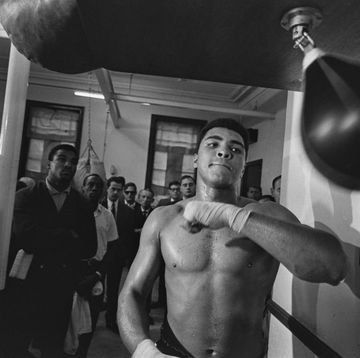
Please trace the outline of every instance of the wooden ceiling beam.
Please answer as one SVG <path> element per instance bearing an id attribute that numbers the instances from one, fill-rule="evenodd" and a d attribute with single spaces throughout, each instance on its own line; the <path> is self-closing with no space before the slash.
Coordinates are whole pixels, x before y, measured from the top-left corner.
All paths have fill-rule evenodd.
<path id="1" fill-rule="evenodd" d="M 119 108 L 117 102 L 112 81 L 110 72 L 107 70 L 102 68 L 94 71 L 96 75 L 97 79 L 106 103 L 108 104 L 111 117 L 115 128 L 120 128 L 121 116 Z"/>

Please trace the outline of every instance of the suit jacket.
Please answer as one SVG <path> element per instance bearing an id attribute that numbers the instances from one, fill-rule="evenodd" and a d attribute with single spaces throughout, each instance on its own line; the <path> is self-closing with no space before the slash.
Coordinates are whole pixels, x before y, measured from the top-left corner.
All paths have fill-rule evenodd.
<path id="1" fill-rule="evenodd" d="M 60 211 L 58 212 L 53 200 L 44 182 L 40 182 L 32 188 L 28 188 L 21 190 L 16 193 L 14 213 L 14 222 L 13 227 L 15 243 L 17 249 L 23 248 L 26 252 L 34 254 L 34 261 L 41 264 L 50 265 L 76 264 L 79 260 L 92 257 L 96 253 L 97 241 L 95 222 L 93 213 L 83 198 L 76 190 L 72 189 L 68 195 Z M 75 237 L 73 231 L 77 234 Z"/>
<path id="2" fill-rule="evenodd" d="M 131 250 L 132 242 L 134 238 L 135 219 L 134 210 L 127 206 L 123 201 L 124 200 L 119 199 L 117 208 L 115 221 L 118 229 L 119 241 L 113 244 L 116 246 L 114 249 L 116 253 L 114 255 L 114 260 L 119 261 L 123 264 L 127 263 L 131 256 Z M 107 197 L 102 203 L 107 209 Z"/>
<path id="3" fill-rule="evenodd" d="M 140 206 L 141 205 L 137 202 L 135 202 L 134 207 L 130 208 L 133 210 L 136 208 L 139 208 Z M 124 200 L 124 204 L 128 206 L 129 207 L 125 202 Z"/>
<path id="4" fill-rule="evenodd" d="M 174 204 L 179 201 L 181 201 L 181 199 L 180 199 L 176 201 L 171 201 L 170 197 L 162 199 L 160 199 L 157 205 L 157 207 L 161 206 L 165 206 Z"/>
<path id="5" fill-rule="evenodd" d="M 137 253 L 139 246 L 140 239 L 141 233 L 139 230 L 142 229 L 143 226 L 147 218 L 143 215 L 140 204 L 139 206 L 136 206 L 134 210 L 135 214 L 135 229 L 137 230 L 135 233 L 135 238 L 132 247 L 132 260 L 134 259 Z M 149 211 L 148 216 L 153 210 L 153 208 L 150 208 Z"/>
<path id="6" fill-rule="evenodd" d="M 147 217 L 144 216 L 141 209 L 141 208 L 140 204 L 139 206 L 136 206 L 134 210 L 135 216 L 135 229 L 141 229 L 143 226 L 147 218 Z M 149 211 L 147 216 L 154 210 L 150 206 Z"/>
<path id="7" fill-rule="evenodd" d="M 21 303 L 17 309 L 23 312 L 23 319 L 37 327 L 31 328 L 47 337 L 52 337 L 62 331 L 66 331 L 70 315 L 75 287 L 82 274 L 82 259 L 89 258 L 95 255 L 97 246 L 97 240 L 94 216 L 88 205 L 76 190 L 72 188 L 59 212 L 44 182 L 40 182 L 33 187 L 16 192 L 13 225 L 14 238 L 16 247 L 34 255 L 29 271 L 22 287 L 22 293 L 17 292 L 17 296 L 26 297 L 26 301 Z"/>

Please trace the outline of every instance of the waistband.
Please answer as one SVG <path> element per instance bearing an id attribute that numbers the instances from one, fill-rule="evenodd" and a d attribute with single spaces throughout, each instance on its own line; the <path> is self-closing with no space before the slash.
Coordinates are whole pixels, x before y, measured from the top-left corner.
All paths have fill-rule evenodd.
<path id="1" fill-rule="evenodd" d="M 168 322 L 166 316 L 161 328 L 160 340 L 157 343 L 157 347 L 162 353 L 166 354 L 170 354 L 178 356 L 180 358 L 194 358 L 178 340 L 172 330 Z"/>

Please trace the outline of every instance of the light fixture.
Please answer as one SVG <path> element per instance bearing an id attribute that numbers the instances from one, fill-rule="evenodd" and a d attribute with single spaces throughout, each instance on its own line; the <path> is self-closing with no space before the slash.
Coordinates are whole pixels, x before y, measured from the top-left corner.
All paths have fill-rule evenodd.
<path id="1" fill-rule="evenodd" d="M 346 188 L 360 190 L 360 64 L 352 60 L 332 54 L 327 54 L 315 47 L 315 43 L 309 34 L 310 30 L 319 25 L 322 19 L 321 11 L 308 7 L 294 8 L 286 13 L 281 20 L 281 24 L 286 30 L 291 31 L 295 47 L 301 49 L 305 54 L 303 62 L 304 90 L 301 123 L 301 135 L 305 150 L 309 158 L 318 170 L 329 179 L 337 184 Z"/>
<path id="2" fill-rule="evenodd" d="M 104 99 L 104 95 L 100 93 L 93 92 L 81 91 L 76 91 L 75 90 L 74 95 L 83 97 L 92 98 L 100 99 Z"/>

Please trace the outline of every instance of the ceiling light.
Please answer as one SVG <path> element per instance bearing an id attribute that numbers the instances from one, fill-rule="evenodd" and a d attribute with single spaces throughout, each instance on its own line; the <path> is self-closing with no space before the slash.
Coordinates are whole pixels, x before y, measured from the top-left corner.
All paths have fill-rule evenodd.
<path id="1" fill-rule="evenodd" d="M 91 92 L 81 91 L 76 91 L 75 90 L 74 95 L 84 97 L 91 98 L 104 99 L 104 95 L 100 93 Z"/>

